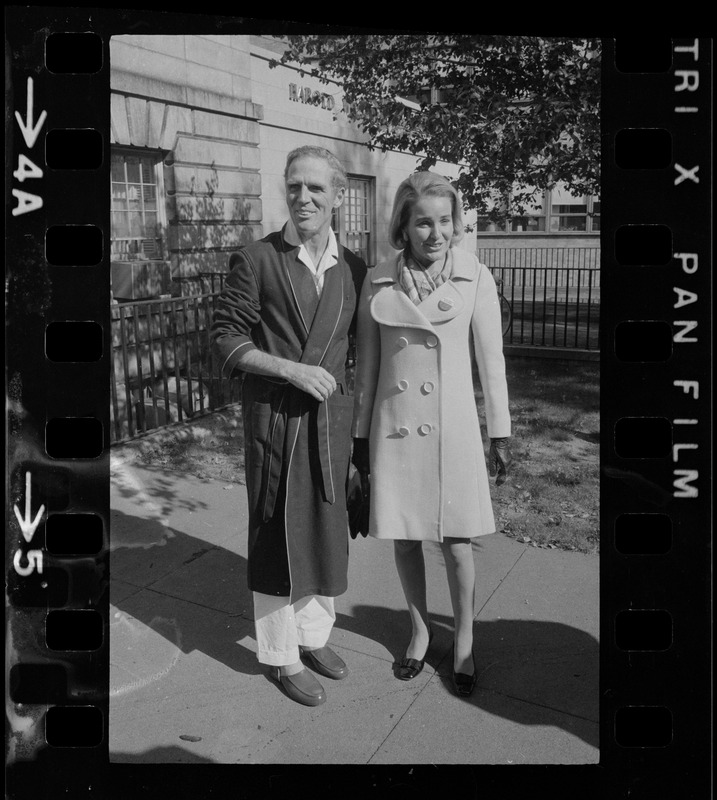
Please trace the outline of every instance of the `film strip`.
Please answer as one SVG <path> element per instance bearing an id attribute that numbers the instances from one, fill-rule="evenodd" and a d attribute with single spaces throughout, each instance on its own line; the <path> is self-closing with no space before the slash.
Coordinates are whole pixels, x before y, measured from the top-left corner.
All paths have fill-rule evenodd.
<path id="1" fill-rule="evenodd" d="M 523 768 L 520 775 L 440 767 L 401 771 L 404 788 L 453 786 L 510 796 L 526 782 L 561 796 L 628 798 L 708 797 L 710 782 L 711 454 L 712 40 L 698 37 L 652 40 L 604 39 L 601 378 L 601 729 L 599 766 Z M 8 797 L 143 797 L 192 790 L 195 797 L 214 796 L 227 774 L 202 766 L 199 775 L 158 765 L 144 770 L 108 762 L 109 706 L 109 365 L 111 342 L 109 316 L 109 38 L 137 23 L 131 12 L 20 8 L 8 9 L 9 79 L 6 166 L 8 459 L 6 560 L 9 658 L 6 689 L 9 728 Z M 240 775 L 247 796 L 274 797 L 296 787 L 297 775 L 275 767 L 247 768 Z M 372 797 L 392 782 L 383 771 L 368 769 L 352 771 L 351 782 Z M 141 15 L 145 32 L 166 33 L 186 31 L 192 18 Z M 242 29 L 239 20 L 204 21 L 205 29 L 223 33 Z M 327 768 L 323 784 L 341 786 L 345 776 Z"/>

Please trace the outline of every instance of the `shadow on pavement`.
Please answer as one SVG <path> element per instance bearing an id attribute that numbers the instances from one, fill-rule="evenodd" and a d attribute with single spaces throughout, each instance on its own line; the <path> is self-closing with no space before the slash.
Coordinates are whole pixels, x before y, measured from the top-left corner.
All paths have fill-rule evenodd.
<path id="1" fill-rule="evenodd" d="M 111 604 L 161 635 L 184 653 L 199 651 L 235 671 L 248 674 L 258 674 L 263 671 L 251 650 L 237 642 L 247 635 L 247 625 L 253 630 L 252 597 L 246 585 L 246 559 L 224 548 L 167 527 L 157 520 L 130 516 L 113 509 L 111 517 L 110 572 L 114 583 L 110 597 Z"/>
<path id="2" fill-rule="evenodd" d="M 176 481 L 172 474 L 161 468 L 148 465 L 141 465 L 143 471 L 152 475 L 151 482 L 138 484 L 134 478 L 128 478 L 122 470 L 123 465 L 121 461 L 118 468 L 112 469 L 112 481 L 113 489 L 118 492 L 119 496 L 136 502 L 142 502 L 140 498 L 144 494 L 150 502 L 155 513 L 162 514 L 168 514 L 173 511 L 200 512 L 208 508 L 206 503 L 190 495 L 177 490 Z M 207 479 L 193 478 L 201 484 L 212 485 L 214 481 Z"/>
<path id="3" fill-rule="evenodd" d="M 112 752 L 112 763 L 118 763 L 175 764 L 211 764 L 218 763 L 210 759 L 200 756 L 184 748 L 176 746 L 165 746 L 148 749 L 139 753 L 117 752 Z"/>
<path id="4" fill-rule="evenodd" d="M 556 622 L 513 619 L 474 622 L 474 649 L 478 679 L 473 695 L 465 700 L 490 713 L 524 725 L 554 726 L 557 718 L 568 714 L 576 724 L 568 728 L 570 733 L 579 736 L 591 746 L 598 747 L 599 689 L 599 644 L 594 637 L 574 627 Z M 410 637 L 409 612 L 364 605 L 354 607 L 352 616 L 338 614 L 336 627 L 373 640 L 387 649 L 396 663 L 402 658 Z M 434 637 L 425 661 L 438 675 L 451 694 L 453 617 L 430 614 Z"/>
<path id="5" fill-rule="evenodd" d="M 253 651 L 239 642 L 253 633 L 252 597 L 246 585 L 246 559 L 228 549 L 167 527 L 161 521 L 130 516 L 113 509 L 110 562 L 112 578 L 118 582 L 111 604 L 168 640 L 185 654 L 197 650 L 235 671 L 250 675 L 267 672 L 257 661 Z M 568 731 L 597 748 L 598 692 L 598 642 L 593 636 L 564 623 L 519 619 L 498 619 L 475 623 L 475 650 L 478 681 L 473 696 L 466 700 L 489 713 L 525 725 L 555 726 L 557 719 L 575 723 Z M 408 612 L 368 605 L 354 605 L 352 615 L 338 613 L 335 629 L 348 631 L 384 646 L 396 663 L 402 656 L 411 634 Z M 451 692 L 453 617 L 431 614 L 434 638 L 426 660 Z M 376 669 L 387 669 L 386 679 L 393 680 L 391 667 L 377 660 Z"/>

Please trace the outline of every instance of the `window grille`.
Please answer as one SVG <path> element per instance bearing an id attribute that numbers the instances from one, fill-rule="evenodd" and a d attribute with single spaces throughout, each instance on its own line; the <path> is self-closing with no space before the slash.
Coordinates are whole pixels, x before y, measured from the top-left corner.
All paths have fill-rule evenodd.
<path id="1" fill-rule="evenodd" d="M 373 222 L 375 214 L 375 192 L 373 179 L 354 176 L 349 176 L 345 197 L 342 206 L 335 210 L 332 219 L 332 226 L 340 243 L 359 256 L 368 264 L 372 264 L 374 259 Z"/>
<path id="2" fill-rule="evenodd" d="M 111 153 L 111 258 L 116 261 L 135 261 L 162 260 L 164 256 L 164 246 L 162 234 L 164 219 L 161 155 L 118 150 Z"/>

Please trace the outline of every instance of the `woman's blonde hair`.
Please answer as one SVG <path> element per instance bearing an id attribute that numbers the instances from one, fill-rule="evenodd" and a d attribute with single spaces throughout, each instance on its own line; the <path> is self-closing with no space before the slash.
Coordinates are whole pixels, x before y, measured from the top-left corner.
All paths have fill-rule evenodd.
<path id="1" fill-rule="evenodd" d="M 464 234 L 464 227 L 460 200 L 457 191 L 447 179 L 440 175 L 427 171 L 415 172 L 402 182 L 398 188 L 394 200 L 393 208 L 389 225 L 389 241 L 392 247 L 399 250 L 405 248 L 407 240 L 404 235 L 404 231 L 409 219 L 412 207 L 421 197 L 427 196 L 448 197 L 451 201 L 454 234 L 452 240 L 453 245 L 462 239 Z"/>

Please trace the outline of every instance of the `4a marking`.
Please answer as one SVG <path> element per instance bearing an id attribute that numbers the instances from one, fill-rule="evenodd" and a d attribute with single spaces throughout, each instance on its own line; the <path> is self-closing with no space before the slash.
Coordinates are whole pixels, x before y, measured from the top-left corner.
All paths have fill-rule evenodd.
<path id="1" fill-rule="evenodd" d="M 24 120 L 18 111 L 14 112 L 26 146 L 31 150 L 35 144 L 40 131 L 48 114 L 43 110 L 35 123 L 34 118 L 34 86 L 32 77 L 27 78 L 27 95 L 26 116 Z M 40 195 L 13 188 L 12 193 L 19 203 L 12 210 L 12 216 L 18 216 L 43 207 L 43 201 Z M 28 179 L 38 179 L 43 177 L 43 170 L 22 152 L 18 157 L 17 169 L 12 173 L 14 178 L 21 183 Z"/>

